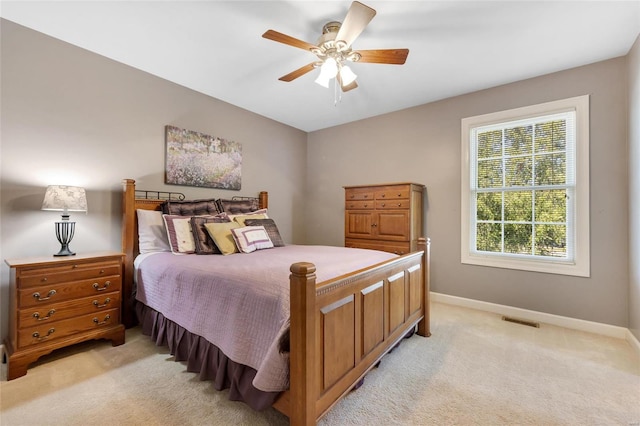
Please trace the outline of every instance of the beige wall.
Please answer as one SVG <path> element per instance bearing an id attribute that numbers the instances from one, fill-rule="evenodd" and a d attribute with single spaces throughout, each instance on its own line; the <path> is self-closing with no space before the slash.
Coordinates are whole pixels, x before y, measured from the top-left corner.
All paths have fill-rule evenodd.
<path id="1" fill-rule="evenodd" d="M 629 184 L 629 261 L 630 271 L 629 304 L 629 327 L 636 338 L 640 340 L 640 38 L 639 36 L 627 58 L 628 62 L 629 90 Z"/>
<path id="2" fill-rule="evenodd" d="M 304 221 L 293 213 L 303 210 L 306 151 L 306 133 L 281 124 L 9 22 L 1 20 L 1 128 L 0 259 L 53 254 L 59 250 L 53 223 L 61 218 L 59 213 L 39 211 L 47 184 L 74 184 L 87 187 L 89 214 L 72 214 L 71 218 L 77 222 L 76 235 L 70 247 L 77 252 L 120 248 L 121 196 L 121 179 L 136 178 L 139 188 L 162 189 L 185 192 L 189 198 L 228 197 L 235 195 L 255 195 L 261 190 L 269 190 L 271 203 L 270 214 L 276 220 L 286 242 L 302 242 Z M 242 191 L 228 191 L 163 185 L 165 125 L 173 125 L 239 141 L 243 146 Z M 1 336 L 7 336 L 8 267 L 2 262 L 0 305 Z"/>
<path id="3" fill-rule="evenodd" d="M 617 325 L 640 329 L 640 227 L 639 172 L 631 167 L 631 185 L 627 179 L 627 165 L 640 165 L 637 116 L 640 105 L 638 90 L 638 42 L 629 56 L 465 95 L 346 125 L 307 134 L 3 20 L 1 29 L 0 146 L 0 259 L 54 253 L 59 247 L 52 228 L 59 214 L 39 211 L 46 184 L 71 183 L 87 187 L 90 213 L 73 215 L 79 226 L 71 247 L 78 252 L 120 248 L 120 179 L 136 178 L 140 187 L 183 191 L 191 198 L 224 197 L 237 192 L 163 185 L 164 126 L 169 124 L 237 140 L 243 144 L 243 194 L 253 194 L 266 189 L 271 193 L 271 215 L 276 218 L 286 242 L 343 245 L 343 185 L 412 181 L 427 184 L 426 233 L 432 240 L 432 284 L 436 292 Z M 585 94 L 591 95 L 591 231 L 592 276 L 588 279 L 460 265 L 460 120 L 464 117 Z M 1 265 L 0 316 L 2 337 L 6 335 L 8 267 Z M 628 230 L 631 234 L 632 262 L 628 262 Z M 627 132 L 631 133 L 629 163 L 627 159 Z M 627 105 L 632 115 L 627 126 Z M 347 101 L 337 107 L 348 108 Z"/>
<path id="4" fill-rule="evenodd" d="M 576 318 L 623 326 L 628 325 L 628 233 L 627 136 L 627 78 L 625 57 L 607 61 L 440 101 L 369 119 L 311 133 L 308 140 L 307 241 L 323 244 L 341 244 L 343 240 L 343 185 L 413 181 L 427 185 L 426 230 L 432 242 L 432 289 L 437 292 Z M 584 278 L 466 265 L 460 263 L 460 135 L 461 118 L 586 94 L 590 95 L 591 173 L 591 278 Z M 344 102 L 338 108 L 349 108 Z"/>

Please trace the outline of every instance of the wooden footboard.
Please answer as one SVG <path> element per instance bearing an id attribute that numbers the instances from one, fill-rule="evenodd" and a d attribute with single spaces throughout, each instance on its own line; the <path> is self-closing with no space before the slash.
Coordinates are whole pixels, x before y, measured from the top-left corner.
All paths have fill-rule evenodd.
<path id="1" fill-rule="evenodd" d="M 297 263 L 291 266 L 290 286 L 291 290 L 290 379 L 290 389 L 273 406 L 288 416 L 292 425 L 313 425 L 359 381 L 389 351 L 410 331 L 417 325 L 418 334 L 426 337 L 430 335 L 429 312 L 429 241 L 422 238 L 419 243 L 420 251 L 322 283 L 316 283 L 315 266 L 310 263 Z"/>

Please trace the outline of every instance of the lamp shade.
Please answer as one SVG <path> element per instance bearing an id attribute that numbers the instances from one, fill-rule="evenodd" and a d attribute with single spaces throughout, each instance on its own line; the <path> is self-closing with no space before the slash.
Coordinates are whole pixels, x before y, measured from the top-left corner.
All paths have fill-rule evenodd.
<path id="1" fill-rule="evenodd" d="M 58 185 L 51 185 L 47 187 L 41 209 L 44 210 L 70 212 L 87 212 L 87 203 L 85 189 L 81 187 Z"/>

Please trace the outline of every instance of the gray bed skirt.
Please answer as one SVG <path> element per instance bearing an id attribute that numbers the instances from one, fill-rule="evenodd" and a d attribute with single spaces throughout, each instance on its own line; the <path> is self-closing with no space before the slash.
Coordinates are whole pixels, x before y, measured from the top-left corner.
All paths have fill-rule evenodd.
<path id="1" fill-rule="evenodd" d="M 153 309 L 137 301 L 136 306 L 136 312 L 143 334 L 150 336 L 158 346 L 167 346 L 171 355 L 175 356 L 175 361 L 185 362 L 188 371 L 199 375 L 200 380 L 211 380 L 215 389 L 220 390 L 229 389 L 229 400 L 236 401 L 242 401 L 255 410 L 262 410 L 271 406 L 281 392 L 266 392 L 256 389 L 252 384 L 257 371 L 250 367 L 232 361 L 217 347 L 202 337 L 191 333 Z"/>

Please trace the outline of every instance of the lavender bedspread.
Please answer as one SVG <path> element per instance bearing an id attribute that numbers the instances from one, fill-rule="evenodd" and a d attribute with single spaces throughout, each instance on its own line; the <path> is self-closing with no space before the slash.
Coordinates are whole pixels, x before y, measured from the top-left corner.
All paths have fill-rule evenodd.
<path id="1" fill-rule="evenodd" d="M 279 338 L 287 331 L 289 315 L 289 269 L 291 264 L 304 261 L 313 263 L 316 267 L 317 283 L 394 258 L 394 254 L 376 251 L 341 247 L 288 245 L 283 247 L 257 251 L 250 254 L 218 255 L 175 255 L 171 253 L 156 253 L 137 263 L 137 288 L 136 299 L 192 333 L 201 336 L 219 348 L 233 361 L 251 367 L 257 371 L 253 384 L 257 389 L 267 392 L 285 391 L 289 386 L 288 368 L 288 354 L 279 352 Z"/>

